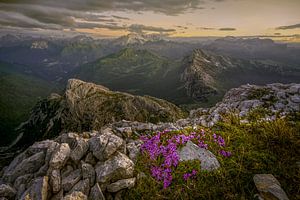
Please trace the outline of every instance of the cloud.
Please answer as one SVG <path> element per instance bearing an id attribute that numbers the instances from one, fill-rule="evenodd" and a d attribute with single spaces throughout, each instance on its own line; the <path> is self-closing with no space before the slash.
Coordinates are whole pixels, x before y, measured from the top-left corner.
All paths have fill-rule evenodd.
<path id="1" fill-rule="evenodd" d="M 215 28 L 207 27 L 198 27 L 195 29 L 202 30 L 215 30 Z"/>
<path id="2" fill-rule="evenodd" d="M 161 33 L 169 33 L 177 31 L 174 29 L 168 29 L 160 27 L 147 26 L 140 24 L 133 24 L 128 27 L 128 31 L 138 33 L 142 33 L 146 31 L 147 33 L 147 31 Z"/>
<path id="3" fill-rule="evenodd" d="M 225 27 L 227 28 L 220 28 L 217 30 L 222 31 L 236 31 L 236 28 L 231 28 Z"/>
<path id="4" fill-rule="evenodd" d="M 300 28 L 300 23 L 298 24 L 291 25 L 285 26 L 281 26 L 276 28 L 276 30 L 284 30 L 295 29 Z"/>
<path id="5" fill-rule="evenodd" d="M 136 12 L 151 11 L 157 13 L 162 13 L 166 15 L 178 15 L 198 9 L 203 9 L 202 5 L 204 4 L 206 0 L 143 0 L 62 0 L 0 0 L 0 25 L 7 27 L 15 27 L 49 29 L 57 30 L 58 29 L 73 29 L 79 27 L 92 27 L 94 24 L 96 29 L 100 26 L 97 22 L 108 22 L 113 23 L 117 21 L 128 21 L 131 19 L 123 16 L 104 14 L 105 13 L 112 13 L 115 11 L 132 11 Z M 142 29 L 152 29 L 157 32 L 171 32 L 170 30 L 156 27 L 147 28 L 147 27 L 132 26 L 130 29 L 132 31 Z M 88 23 L 86 24 L 77 22 L 76 19 L 82 19 Z"/>

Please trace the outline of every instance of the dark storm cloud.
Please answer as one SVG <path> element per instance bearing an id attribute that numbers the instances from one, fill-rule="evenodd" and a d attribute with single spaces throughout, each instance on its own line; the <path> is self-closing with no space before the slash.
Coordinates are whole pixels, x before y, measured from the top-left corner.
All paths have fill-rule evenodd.
<path id="1" fill-rule="evenodd" d="M 85 26 L 90 27 L 95 23 L 92 22 L 115 22 L 115 20 L 130 20 L 129 18 L 115 15 L 109 16 L 99 14 L 106 11 L 151 11 L 161 13 L 168 15 L 178 15 L 194 9 L 204 9 L 200 6 L 205 2 L 202 0 L 135 0 L 59 0 L 0 0 L 0 25 L 10 27 L 22 27 L 48 29 L 70 29 Z M 79 25 L 77 19 L 81 19 L 90 23 L 84 26 L 82 20 Z M 160 32 L 159 28 L 154 27 L 148 28 Z M 98 28 L 99 24 L 96 23 L 94 28 Z M 133 29 L 140 29 L 133 26 Z M 166 32 L 164 29 L 160 31 Z"/>
<path id="2" fill-rule="evenodd" d="M 275 28 L 278 30 L 286 30 L 300 28 L 300 23 L 298 24 L 290 25 L 286 26 L 282 26 Z"/>
<path id="3" fill-rule="evenodd" d="M 227 28 L 220 28 L 217 30 L 222 31 L 235 31 L 237 29 L 235 28 L 231 28 L 225 27 Z"/>

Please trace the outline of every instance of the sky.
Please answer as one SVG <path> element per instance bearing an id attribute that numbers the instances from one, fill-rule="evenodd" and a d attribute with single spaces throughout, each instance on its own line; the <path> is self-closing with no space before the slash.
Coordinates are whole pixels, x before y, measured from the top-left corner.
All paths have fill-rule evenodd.
<path id="1" fill-rule="evenodd" d="M 155 33 L 175 37 L 223 36 L 268 36 L 276 38 L 290 37 L 290 39 L 299 38 L 300 32 L 300 0 L 0 0 L 0 32 L 15 32 L 19 33 L 32 32 L 51 34 L 52 33 L 61 33 L 66 34 L 73 33 L 86 33 L 101 37 L 104 36 L 115 37 L 131 33 L 142 33 L 146 34 Z"/>

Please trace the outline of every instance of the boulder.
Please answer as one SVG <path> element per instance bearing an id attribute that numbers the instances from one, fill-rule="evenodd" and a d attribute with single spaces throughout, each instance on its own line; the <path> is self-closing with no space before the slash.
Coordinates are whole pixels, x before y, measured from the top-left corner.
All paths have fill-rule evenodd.
<path id="1" fill-rule="evenodd" d="M 190 141 L 188 141 L 185 146 L 181 149 L 180 149 L 178 153 L 179 153 L 180 161 L 196 160 L 194 159 L 200 160 L 201 164 L 201 170 L 205 170 L 210 171 L 218 169 L 220 166 L 220 165 L 215 155 L 211 152 L 210 151 L 203 148 L 198 147 L 197 145 Z"/>
<path id="2" fill-rule="evenodd" d="M 87 163 L 82 163 L 82 165 L 81 166 L 83 179 L 87 179 L 89 180 L 89 184 L 92 188 L 93 184 L 94 186 L 96 174 L 94 169 L 93 166 Z"/>
<path id="3" fill-rule="evenodd" d="M 18 165 L 16 167 L 11 173 L 10 176 L 10 181 L 13 182 L 17 177 L 22 176 L 27 174 L 31 174 L 39 170 L 44 163 L 45 155 L 45 153 L 44 152 L 40 152 L 35 154 L 30 157 L 25 159 Z"/>
<path id="4" fill-rule="evenodd" d="M 82 193 L 82 192 L 75 191 L 70 194 L 64 197 L 63 200 L 87 200 L 87 196 Z"/>
<path id="5" fill-rule="evenodd" d="M 288 198 L 286 194 L 282 188 L 281 188 L 280 184 L 276 178 L 271 174 L 258 174 L 254 175 L 253 179 L 257 189 L 259 191 L 260 197 L 261 197 L 265 200 L 288 200 Z"/>
<path id="6" fill-rule="evenodd" d="M 89 200 L 105 200 L 105 198 L 98 183 L 97 183 L 91 188 L 89 196 Z"/>
<path id="7" fill-rule="evenodd" d="M 84 139 L 83 138 L 79 138 L 77 141 L 77 145 L 76 146 L 72 151 L 70 155 L 71 159 L 76 162 L 80 161 L 80 160 L 87 152 L 89 148 L 88 142 Z"/>
<path id="8" fill-rule="evenodd" d="M 102 135 L 95 137 L 94 137 L 89 140 L 90 150 L 91 151 L 93 152 L 93 155 L 101 161 L 103 161 L 107 159 L 121 147 L 123 143 L 123 139 L 115 135 L 110 131 L 108 130 L 104 130 L 104 132 Z"/>
<path id="9" fill-rule="evenodd" d="M 21 199 L 28 200 L 28 199 L 33 200 L 47 200 L 48 198 L 48 192 L 49 188 L 48 181 L 48 177 L 46 176 L 42 177 L 40 177 L 34 180 L 30 187 L 27 190 L 22 196 Z"/>
<path id="10" fill-rule="evenodd" d="M 0 197 L 4 197 L 9 199 L 13 198 L 16 194 L 16 192 L 14 188 L 10 187 L 10 186 L 5 184 L 1 184 L 0 187 Z"/>
<path id="11" fill-rule="evenodd" d="M 103 162 L 99 162 L 96 166 L 95 170 L 97 175 L 97 182 L 102 183 L 106 183 L 110 181 L 115 181 L 121 179 L 129 178 L 133 176 L 134 167 L 134 163 L 125 155 L 119 152 L 118 151 L 115 155 L 106 161 L 102 163 Z"/>
<path id="12" fill-rule="evenodd" d="M 78 169 L 72 172 L 67 176 L 65 178 L 63 175 L 62 180 L 62 186 L 63 190 L 67 192 L 70 191 L 75 184 L 78 183 L 82 176 L 81 173 L 81 171 L 82 170 Z"/>
<path id="13" fill-rule="evenodd" d="M 54 168 L 55 169 L 61 169 L 65 164 L 69 158 L 71 150 L 70 149 L 69 145 L 67 143 L 63 143 L 59 145 L 53 153 L 49 163 L 50 167 Z"/>
<path id="14" fill-rule="evenodd" d="M 120 180 L 111 184 L 107 186 L 107 191 L 110 192 L 114 193 L 126 188 L 127 188 L 131 189 L 130 188 L 134 187 L 136 179 L 137 178 L 128 178 L 130 179 L 126 179 Z"/>

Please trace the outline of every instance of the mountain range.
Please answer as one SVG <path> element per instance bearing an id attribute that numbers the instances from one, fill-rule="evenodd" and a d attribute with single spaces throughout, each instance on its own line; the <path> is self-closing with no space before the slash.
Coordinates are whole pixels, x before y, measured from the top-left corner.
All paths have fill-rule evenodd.
<path id="1" fill-rule="evenodd" d="M 14 130 L 19 124 L 27 119 L 30 111 L 38 101 L 39 97 L 45 97 L 52 92 L 63 93 L 68 79 L 76 78 L 102 85 L 111 89 L 136 95 L 148 95 L 159 98 L 165 99 L 185 109 L 196 108 L 200 106 L 209 106 L 213 105 L 222 98 L 227 90 L 245 84 L 266 84 L 276 82 L 286 83 L 299 82 L 299 48 L 285 44 L 278 44 L 271 40 L 261 39 L 248 39 L 228 37 L 204 41 L 194 41 L 165 38 L 155 35 L 149 35 L 131 34 L 120 38 L 98 39 L 86 36 L 78 36 L 71 38 L 39 38 L 10 35 L 6 35 L 0 38 L 1 84 L 1 94 L 8 94 L 12 97 L 1 95 L 1 114 L 3 118 L 0 125 L 2 135 L 12 135 L 6 140 L 12 140 L 17 134 Z M 20 96 L 25 96 L 21 100 Z"/>

